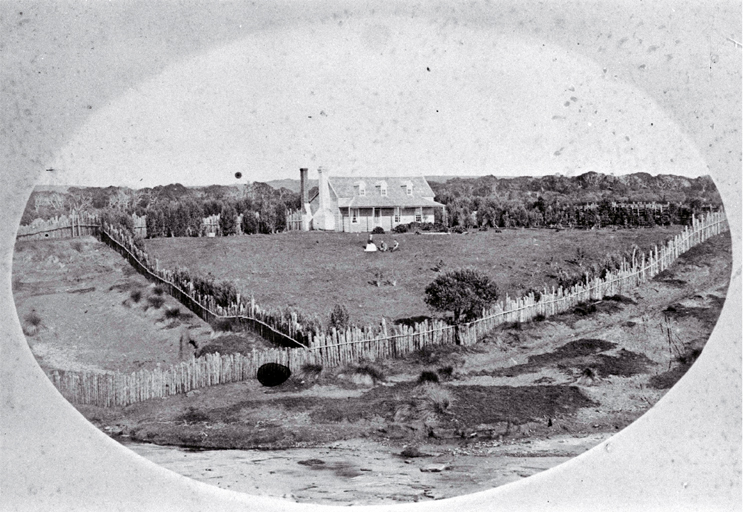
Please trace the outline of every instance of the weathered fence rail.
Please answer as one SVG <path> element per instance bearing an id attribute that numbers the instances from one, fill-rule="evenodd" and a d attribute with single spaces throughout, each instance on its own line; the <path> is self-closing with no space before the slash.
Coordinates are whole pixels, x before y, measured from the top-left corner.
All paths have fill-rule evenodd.
<path id="1" fill-rule="evenodd" d="M 25 240 L 59 238 L 66 238 L 93 235 L 97 235 L 100 227 L 100 223 L 99 219 L 95 214 L 81 213 L 73 213 L 68 216 L 65 215 L 46 220 L 36 219 L 29 225 L 19 226 L 16 238 Z"/>
<path id="2" fill-rule="evenodd" d="M 411 327 L 403 326 L 391 327 L 392 333 L 388 333 L 386 324 L 382 323 L 382 333 L 357 328 L 313 335 L 306 348 L 281 348 L 253 352 L 247 355 L 235 354 L 226 355 L 212 354 L 164 369 L 144 370 L 128 375 L 84 372 L 50 371 L 50 378 L 63 395 L 74 403 L 91 404 L 105 407 L 125 405 L 147 399 L 164 397 L 202 387 L 255 378 L 258 367 L 270 361 L 284 364 L 294 371 L 309 363 L 331 367 L 361 361 L 402 356 L 428 346 L 459 344 L 471 345 L 503 323 L 530 321 L 540 315 L 546 317 L 567 311 L 581 303 L 623 293 L 652 278 L 670 266 L 681 253 L 728 229 L 724 212 L 714 212 L 701 219 L 693 219 L 692 226 L 663 245 L 623 263 L 619 269 L 567 289 L 561 287 L 543 291 L 539 300 L 533 294 L 517 299 L 506 298 L 472 322 L 453 326 L 437 320 L 426 321 Z M 164 281 L 164 277 L 152 273 L 132 252 L 123 251 L 137 269 Z M 250 306 L 242 302 L 231 307 L 219 309 L 220 313 L 232 312 L 236 316 L 256 307 L 252 300 Z M 172 283 L 165 283 L 194 303 L 195 312 L 208 309 Z"/>
<path id="3" fill-rule="evenodd" d="M 115 238 L 110 228 L 104 227 L 101 231 L 101 240 L 121 254 L 132 266 L 135 270 L 150 280 L 156 282 L 162 286 L 166 292 L 205 321 L 210 322 L 219 319 L 231 319 L 248 326 L 266 339 L 280 346 L 289 347 L 305 347 L 303 343 L 279 331 L 261 319 L 245 315 L 247 308 L 238 306 L 230 308 L 221 308 L 215 304 L 212 297 L 206 296 L 200 297 L 194 292 L 186 292 L 169 279 L 168 271 L 153 269 L 145 257 L 139 258 L 129 249 L 136 249 L 133 245 L 129 248 Z M 249 311 L 255 312 L 258 308 L 251 300 L 252 306 Z M 142 252 L 141 257 L 146 255 Z"/>

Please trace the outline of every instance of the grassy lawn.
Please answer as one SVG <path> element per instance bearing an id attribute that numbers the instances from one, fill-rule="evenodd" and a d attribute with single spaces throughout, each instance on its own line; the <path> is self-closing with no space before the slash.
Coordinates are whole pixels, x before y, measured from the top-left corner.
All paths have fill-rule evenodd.
<path id="1" fill-rule="evenodd" d="M 644 251 L 682 231 L 680 225 L 667 228 L 624 230 L 563 231 L 543 230 L 513 230 L 476 232 L 465 235 L 374 235 L 375 242 L 385 240 L 391 247 L 393 238 L 400 243 L 400 251 L 393 253 L 364 253 L 367 234 L 302 232 L 217 238 L 167 238 L 146 240 L 147 250 L 166 268 L 184 267 L 199 274 L 233 282 L 246 296 L 252 293 L 261 306 L 291 306 L 316 315 L 325 323 L 335 303 L 348 307 L 352 322 L 361 325 L 378 324 L 383 316 L 389 320 L 433 314 L 423 301 L 425 287 L 441 272 L 464 267 L 474 267 L 489 274 L 499 286 L 502 295 L 518 296 L 528 289 L 554 285 L 556 269 L 576 270 L 575 265 L 565 262 L 575 258 L 579 248 L 588 262 L 602 258 L 608 253 L 626 249 L 636 244 Z M 381 287 L 371 283 L 381 274 Z"/>

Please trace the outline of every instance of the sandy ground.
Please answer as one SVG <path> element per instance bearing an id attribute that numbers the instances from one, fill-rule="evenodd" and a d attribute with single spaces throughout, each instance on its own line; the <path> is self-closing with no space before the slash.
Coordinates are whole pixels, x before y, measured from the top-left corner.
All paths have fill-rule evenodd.
<path id="1" fill-rule="evenodd" d="M 483 490 L 532 475 L 582 453 L 632 422 L 647 410 L 681 377 L 710 336 L 725 298 L 731 270 L 730 238 L 723 234 L 683 255 L 673 267 L 624 297 L 597 302 L 545 321 L 500 327 L 474 347 L 449 347 L 415 353 L 403 359 L 371 362 L 340 368 L 307 369 L 277 388 L 264 388 L 256 381 L 241 382 L 119 408 L 78 407 L 91 422 L 144 457 L 187 476 L 230 489 L 306 502 L 360 504 L 439 499 Z M 102 244 L 90 238 L 80 250 L 57 241 L 54 246 L 40 242 L 21 248 L 14 260 L 14 283 L 17 307 L 30 344 L 42 366 L 69 368 L 129 368 L 179 360 L 175 333 L 186 327 L 206 344 L 212 334 L 208 326 L 192 318 L 171 329 L 159 310 L 129 303 L 132 289 L 143 289 L 143 304 L 153 291 Z M 37 330 L 24 318 L 34 309 L 42 320 Z M 439 383 L 419 383 L 425 371 L 438 375 Z M 178 306 L 170 298 L 162 308 Z"/>
<path id="2" fill-rule="evenodd" d="M 587 450 L 604 440 L 610 434 L 600 433 L 576 438 L 572 436 L 558 436 L 549 440 L 538 440 L 530 444 L 491 442 L 460 449 L 426 445 L 420 447 L 425 457 L 409 458 L 401 456 L 399 448 L 367 440 L 342 441 L 320 448 L 271 451 L 243 450 L 195 451 L 149 444 L 129 443 L 125 444 L 136 453 L 179 474 L 226 489 L 252 494 L 279 497 L 298 502 L 345 505 L 358 505 L 401 502 L 413 502 L 447 498 L 498 486 L 530 476 L 563 462 Z"/>

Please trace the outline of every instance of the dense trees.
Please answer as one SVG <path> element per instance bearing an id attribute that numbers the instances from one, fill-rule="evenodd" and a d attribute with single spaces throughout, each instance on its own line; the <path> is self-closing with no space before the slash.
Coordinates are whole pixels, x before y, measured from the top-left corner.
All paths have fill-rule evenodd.
<path id="1" fill-rule="evenodd" d="M 719 194 L 710 177 L 687 178 L 639 173 L 617 177 L 593 173 L 588 173 L 575 177 L 557 176 L 502 178 L 487 176 L 472 178 L 453 178 L 445 182 L 429 181 L 437 200 L 446 205 L 446 210 L 435 209 L 436 224 L 456 229 L 539 227 L 594 228 L 610 226 L 631 227 L 690 223 L 692 214 L 700 215 L 704 210 L 721 206 Z M 288 212 L 299 209 L 299 194 L 286 188 L 274 188 L 264 182 L 237 186 L 213 186 L 198 188 L 188 188 L 178 184 L 135 190 L 121 187 L 53 188 L 34 190 L 20 222 L 27 225 L 35 218 L 46 219 L 76 211 L 112 211 L 128 214 L 147 215 L 147 232 L 149 237 L 198 236 L 205 235 L 202 218 L 228 213 L 221 221 L 221 235 L 269 233 L 285 230 Z M 636 204 L 657 202 L 655 207 Z"/>

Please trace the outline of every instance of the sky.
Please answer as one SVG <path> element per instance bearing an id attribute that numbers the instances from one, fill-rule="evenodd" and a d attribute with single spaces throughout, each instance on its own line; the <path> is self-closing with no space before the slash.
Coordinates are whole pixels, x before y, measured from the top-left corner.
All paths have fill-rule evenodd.
<path id="1" fill-rule="evenodd" d="M 626 84 L 586 57 L 539 39 L 497 33 L 491 29 L 436 22 L 367 18 L 318 23 L 258 32 L 235 43 L 173 63 L 159 75 L 140 84 L 96 111 L 45 166 L 61 172 L 43 173 L 40 184 L 147 187 L 175 183 L 193 186 L 240 183 L 299 177 L 299 167 L 309 167 L 311 179 L 319 166 L 338 176 L 455 175 L 574 175 L 592 171 L 618 175 L 637 172 L 699 176 L 710 172 L 698 151 L 672 120 L 641 90 Z"/>

